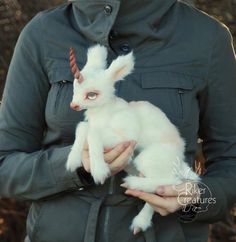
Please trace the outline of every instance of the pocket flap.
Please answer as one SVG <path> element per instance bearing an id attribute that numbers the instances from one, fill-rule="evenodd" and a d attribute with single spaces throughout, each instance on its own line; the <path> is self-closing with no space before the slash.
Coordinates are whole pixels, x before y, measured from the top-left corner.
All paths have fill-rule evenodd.
<path id="1" fill-rule="evenodd" d="M 49 75 L 50 83 L 56 83 L 64 80 L 65 81 L 72 82 L 74 81 L 74 77 L 71 71 L 70 67 L 63 67 L 61 68 L 56 68 L 51 71 Z"/>
<path id="2" fill-rule="evenodd" d="M 174 73 L 170 72 L 153 72 L 151 73 L 147 73 L 143 74 L 141 78 L 141 82 L 142 88 L 178 88 L 186 90 L 192 90 L 193 88 L 193 81 L 191 77 L 183 74 Z"/>

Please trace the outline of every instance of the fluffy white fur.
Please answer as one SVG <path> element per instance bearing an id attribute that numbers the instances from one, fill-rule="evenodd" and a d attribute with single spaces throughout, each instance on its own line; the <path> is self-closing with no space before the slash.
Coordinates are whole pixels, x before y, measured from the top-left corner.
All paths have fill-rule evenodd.
<path id="1" fill-rule="evenodd" d="M 107 64 L 106 60 L 107 58 L 107 49 L 103 46 L 98 45 L 98 46 L 91 47 L 88 51 L 87 56 L 87 62 L 84 68 L 84 71 L 86 68 L 101 69 L 105 69 Z"/>
<path id="2" fill-rule="evenodd" d="M 72 171 L 81 166 L 81 155 L 84 143 L 87 138 L 91 165 L 91 173 L 96 183 L 104 183 L 105 179 L 110 176 L 110 170 L 103 157 L 103 150 L 104 146 L 112 147 L 121 142 L 133 140 L 137 141 L 137 145 L 135 149 L 139 150 L 139 154 L 131 163 L 144 177 L 133 176 L 129 175 L 124 182 L 131 188 L 154 193 L 158 186 L 163 185 L 172 185 L 179 184 L 187 179 L 198 181 L 199 177 L 190 168 L 184 161 L 185 144 L 176 127 L 172 124 L 164 113 L 157 107 L 145 101 L 133 102 L 129 103 L 122 99 L 114 96 L 114 83 L 119 80 L 123 79 L 134 70 L 134 60 L 133 53 L 124 56 L 120 56 L 106 69 L 106 63 L 107 51 L 105 47 L 98 45 L 88 50 L 88 59 L 87 63 L 81 72 L 85 81 L 79 84 L 76 78 L 74 84 L 74 93 L 72 103 L 79 105 L 80 109 L 87 109 L 86 114 L 86 121 L 79 123 L 76 130 L 76 138 L 67 161 L 66 168 Z M 154 211 L 147 203 L 137 216 L 133 220 L 131 227 L 134 231 L 145 230 L 151 225 L 151 221 Z M 89 100 L 85 98 L 89 92 L 97 92 L 98 94 L 94 100 Z"/>

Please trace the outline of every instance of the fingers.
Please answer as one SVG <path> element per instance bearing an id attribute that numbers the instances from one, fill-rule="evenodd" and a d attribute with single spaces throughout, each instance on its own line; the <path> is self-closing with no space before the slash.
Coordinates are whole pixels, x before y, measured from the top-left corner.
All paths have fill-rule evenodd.
<path id="1" fill-rule="evenodd" d="M 90 165 L 89 152 L 89 148 L 87 140 L 84 144 L 83 150 L 82 153 L 82 161 L 84 169 L 88 172 L 90 172 Z"/>
<path id="2" fill-rule="evenodd" d="M 87 140 L 86 140 L 84 144 L 83 150 L 85 151 L 86 149 L 88 151 L 89 148 Z"/>
<path id="3" fill-rule="evenodd" d="M 180 188 L 181 189 L 180 187 L 178 190 L 177 186 L 173 185 L 168 185 L 170 186 L 159 186 L 156 191 L 157 194 L 163 196 L 169 196 L 174 197 L 178 196 L 178 192 Z"/>
<path id="4" fill-rule="evenodd" d="M 199 203 L 198 202 L 200 192 L 199 188 L 196 182 L 188 181 L 187 182 L 177 185 L 175 185 L 159 186 L 156 191 L 157 195 L 155 194 L 148 193 L 141 191 L 129 189 L 126 190 L 125 194 L 134 196 L 139 198 L 148 203 L 152 206 L 154 210 L 163 216 L 165 216 L 171 213 L 173 213 L 180 209 L 185 207 L 189 204 Z"/>
<path id="5" fill-rule="evenodd" d="M 161 208 L 166 209 L 167 205 L 167 203 L 166 199 L 154 194 L 148 193 L 142 191 L 127 189 L 125 193 L 125 194 L 134 196 L 139 198 L 148 203 L 152 206 L 156 206 Z"/>
<path id="6" fill-rule="evenodd" d="M 104 147 L 104 153 L 110 152 L 113 148 L 114 147 Z"/>
<path id="7" fill-rule="evenodd" d="M 125 142 L 117 145 L 112 149 L 106 153 L 104 155 L 104 159 L 109 165 L 112 162 L 121 155 L 122 151 L 123 153 L 125 149 L 130 146 L 131 142 Z M 109 149 L 110 148 L 105 148 L 105 151 Z"/>
<path id="8" fill-rule="evenodd" d="M 150 204 L 156 212 L 160 213 L 163 216 L 165 216 L 178 210 L 182 207 L 182 206 L 181 202 L 180 204 L 176 197 L 167 198 L 161 197 L 155 194 L 152 194 L 140 191 L 128 189 L 129 190 L 126 190 L 125 194 L 130 195 L 137 197 Z"/>
<path id="9" fill-rule="evenodd" d="M 124 168 L 127 164 L 129 158 L 133 151 L 134 147 L 137 143 L 134 141 L 127 141 L 129 142 L 124 142 L 115 146 L 114 148 L 106 147 L 104 149 L 104 159 L 110 166 L 112 173 L 116 173 L 119 171 L 123 170 Z M 84 144 L 82 155 L 82 162 L 84 167 L 87 172 L 90 172 L 90 165 L 89 150 L 89 146 L 87 140 Z"/>
<path id="10" fill-rule="evenodd" d="M 82 155 L 82 162 L 84 169 L 88 172 L 90 172 L 90 163 L 89 154 L 88 150 L 83 150 Z"/>
<path id="11" fill-rule="evenodd" d="M 136 144 L 136 142 L 132 141 L 128 147 L 112 162 L 109 165 L 110 168 L 113 173 L 116 173 L 122 170 L 127 166 L 130 156 L 132 156 L 134 148 Z"/>
<path id="12" fill-rule="evenodd" d="M 157 194 L 163 196 L 167 197 L 171 197 L 186 196 L 187 197 L 195 195 L 199 193 L 198 188 L 198 187 L 197 183 L 189 181 L 178 185 L 177 185 L 159 186 L 156 191 Z"/>

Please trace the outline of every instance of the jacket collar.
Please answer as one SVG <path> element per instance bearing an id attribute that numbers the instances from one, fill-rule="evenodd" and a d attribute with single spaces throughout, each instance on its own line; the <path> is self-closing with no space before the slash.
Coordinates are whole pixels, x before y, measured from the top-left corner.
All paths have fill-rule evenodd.
<path id="1" fill-rule="evenodd" d="M 153 26 L 158 24 L 163 17 L 177 0 L 106 0 L 71 0 L 72 4 L 73 12 L 76 23 L 79 30 L 88 40 L 108 46 L 109 36 L 111 29 L 115 29 L 124 36 L 129 35 L 131 37 L 136 35 L 136 38 L 144 38 L 150 35 L 150 30 Z M 142 21 L 142 30 L 138 29 L 137 26 Z M 133 40 L 134 43 L 137 40 Z"/>

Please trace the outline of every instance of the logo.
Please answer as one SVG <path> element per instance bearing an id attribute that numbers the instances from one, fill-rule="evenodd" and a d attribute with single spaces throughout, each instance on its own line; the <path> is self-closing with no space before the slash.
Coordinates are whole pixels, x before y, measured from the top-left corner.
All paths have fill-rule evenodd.
<path id="1" fill-rule="evenodd" d="M 183 214 L 185 214 L 190 213 L 188 214 L 196 215 L 196 213 L 200 213 L 208 211 L 209 206 L 216 203 L 216 198 L 214 197 L 213 196 L 211 191 L 209 187 L 204 183 L 200 181 L 195 181 L 188 179 L 193 175 L 194 175 L 191 169 L 187 167 L 188 168 L 181 169 L 183 162 L 181 162 L 177 157 L 177 161 L 174 164 L 174 166 L 173 173 L 181 179 L 184 182 L 180 185 L 174 185 L 174 189 L 179 192 L 178 193 L 177 201 L 181 205 L 182 213 Z M 192 220 L 193 220 L 195 216 L 193 216 Z"/>
<path id="2" fill-rule="evenodd" d="M 186 212 L 186 208 L 187 208 L 189 204 L 196 205 L 194 209 L 194 212 L 200 213 L 201 212 L 206 212 L 211 204 L 215 204 L 217 199 L 213 197 L 210 189 L 207 185 L 200 181 L 196 183 L 190 180 L 184 183 L 184 187 L 179 188 L 179 186 L 174 186 L 177 191 L 178 191 L 178 195 L 177 199 L 182 208 L 182 210 Z"/>

